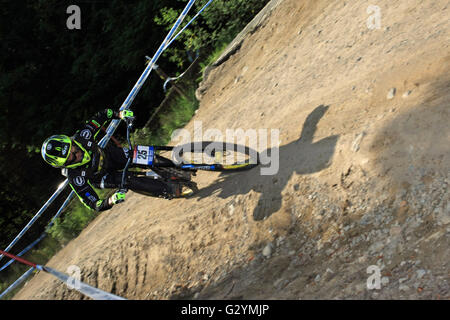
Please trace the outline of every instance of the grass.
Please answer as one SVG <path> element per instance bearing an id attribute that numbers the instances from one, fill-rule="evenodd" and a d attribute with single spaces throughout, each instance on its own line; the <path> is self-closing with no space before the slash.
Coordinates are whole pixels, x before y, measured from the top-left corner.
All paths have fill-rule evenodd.
<path id="1" fill-rule="evenodd" d="M 134 144 L 151 145 L 166 145 L 171 140 L 171 136 L 174 130 L 181 128 L 187 124 L 195 113 L 198 108 L 199 104 L 195 97 L 195 92 L 196 88 L 192 87 L 185 92 L 187 97 L 179 96 L 174 99 L 168 109 L 157 118 L 159 121 L 159 125 L 157 130 L 152 131 L 148 128 L 144 128 L 136 131 L 133 136 Z"/>
<path id="2" fill-rule="evenodd" d="M 208 66 L 217 61 L 226 48 L 228 46 L 229 42 L 223 42 L 217 46 L 209 56 L 203 61 L 199 63 L 201 70 L 201 77 L 196 80 L 199 82 L 202 80 L 202 77 L 207 66 Z"/>

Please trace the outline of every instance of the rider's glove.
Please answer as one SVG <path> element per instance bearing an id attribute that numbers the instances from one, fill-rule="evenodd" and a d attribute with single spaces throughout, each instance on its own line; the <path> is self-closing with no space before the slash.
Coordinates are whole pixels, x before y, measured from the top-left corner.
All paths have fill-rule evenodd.
<path id="1" fill-rule="evenodd" d="M 129 110 L 123 110 L 119 112 L 119 116 L 122 120 L 130 118 L 134 118 L 134 114 L 133 111 Z"/>
<path id="2" fill-rule="evenodd" d="M 113 194 L 110 199 L 113 204 L 117 204 L 125 201 L 126 190 L 119 190 Z"/>

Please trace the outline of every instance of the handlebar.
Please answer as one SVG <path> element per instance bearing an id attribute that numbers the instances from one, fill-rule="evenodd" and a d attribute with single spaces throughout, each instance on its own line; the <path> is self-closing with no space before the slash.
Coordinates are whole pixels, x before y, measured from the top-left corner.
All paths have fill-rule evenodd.
<path id="1" fill-rule="evenodd" d="M 132 149 L 133 149 L 130 138 L 130 133 L 133 123 L 134 118 L 126 118 L 125 121 L 127 128 L 126 139 L 127 137 L 128 146 L 129 150 L 128 155 L 128 159 L 126 164 L 123 170 L 121 183 L 120 186 L 120 190 L 127 192 L 128 190 L 125 186 L 126 177 L 129 166 L 132 160 Z"/>

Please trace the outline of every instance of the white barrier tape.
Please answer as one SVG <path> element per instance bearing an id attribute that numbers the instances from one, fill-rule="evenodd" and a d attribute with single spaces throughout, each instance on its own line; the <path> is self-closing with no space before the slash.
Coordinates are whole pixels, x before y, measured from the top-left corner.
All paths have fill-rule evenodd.
<path id="1" fill-rule="evenodd" d="M 91 286 L 87 284 L 80 281 L 76 281 L 76 284 L 73 289 L 95 300 L 128 300 L 124 298 L 113 294 L 112 294 Z M 49 267 L 43 266 L 42 269 L 56 277 L 61 281 L 65 283 L 66 285 L 74 282 L 74 278 L 67 275 L 63 273 L 53 269 Z"/>

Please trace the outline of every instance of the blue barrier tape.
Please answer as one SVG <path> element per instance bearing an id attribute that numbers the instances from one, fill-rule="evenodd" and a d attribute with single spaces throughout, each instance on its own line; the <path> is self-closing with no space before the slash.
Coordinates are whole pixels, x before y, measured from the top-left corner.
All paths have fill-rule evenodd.
<path id="1" fill-rule="evenodd" d="M 67 285 L 70 283 L 74 283 L 75 284 L 73 288 L 81 293 L 86 295 L 93 299 L 98 300 L 126 300 L 125 298 L 112 294 L 91 286 L 87 284 L 77 280 L 63 273 L 58 271 L 51 268 L 40 265 L 36 265 L 36 268 L 32 267 L 27 271 L 19 278 L 4 291 L 0 294 L 0 298 L 2 298 L 13 290 L 32 274 L 35 269 L 49 273 L 54 276 Z"/>
<path id="2" fill-rule="evenodd" d="M 213 0 L 209 0 L 195 16 L 175 35 L 165 47 L 164 50 L 167 49 L 178 36 L 183 33 L 183 32 L 193 21 L 197 19 L 200 14 L 211 4 Z M 166 87 L 168 82 L 176 80 L 180 78 L 184 75 L 186 71 L 177 77 L 170 77 L 164 82 L 163 87 L 164 92 L 166 92 Z M 157 67 L 155 64 L 154 66 L 155 70 Z M 147 57 L 149 60 L 151 59 Z"/>

